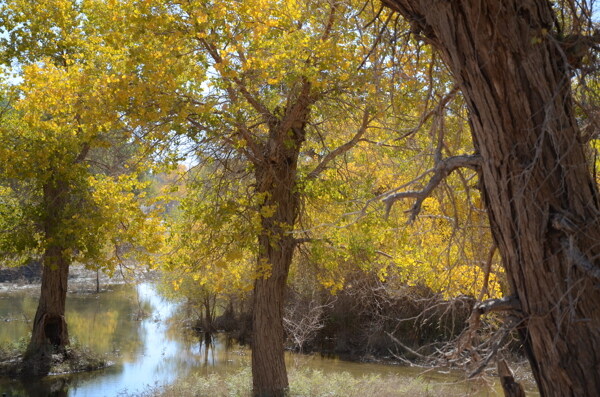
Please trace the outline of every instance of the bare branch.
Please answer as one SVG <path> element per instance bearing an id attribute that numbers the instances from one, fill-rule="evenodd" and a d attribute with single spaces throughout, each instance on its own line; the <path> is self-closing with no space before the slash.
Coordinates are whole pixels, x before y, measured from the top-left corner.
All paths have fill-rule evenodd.
<path id="1" fill-rule="evenodd" d="M 491 299 L 475 304 L 473 310 L 477 312 L 480 315 L 486 314 L 491 312 L 506 311 L 520 311 L 521 307 L 519 299 L 516 296 L 512 295 L 510 296 L 498 299 Z"/>
<path id="2" fill-rule="evenodd" d="M 393 15 L 393 13 L 389 13 L 388 16 L 384 22 L 384 23 L 377 36 L 371 48 L 368 53 L 364 58 L 360 65 L 358 66 L 357 70 L 360 70 L 365 64 L 371 55 L 372 55 L 380 41 L 383 34 Z"/>
<path id="3" fill-rule="evenodd" d="M 390 333 L 386 331 L 385 333 L 392 339 L 392 341 L 410 353 L 422 359 L 426 359 L 429 358 L 425 356 L 412 349 L 401 342 L 395 337 Z"/>
<path id="4" fill-rule="evenodd" d="M 573 263 L 575 265 L 586 274 L 591 277 L 597 280 L 600 280 L 600 267 L 591 262 L 587 257 L 578 247 L 574 240 L 574 236 L 569 236 L 569 238 L 563 238 L 561 242 L 564 250 Z"/>
<path id="5" fill-rule="evenodd" d="M 430 196 L 433 191 L 446 177 L 459 168 L 466 167 L 475 170 L 479 169 L 482 158 L 478 155 L 457 155 L 438 161 L 434 167 L 425 173 L 434 173 L 426 186 L 421 191 L 408 191 L 396 193 L 386 197 L 382 200 L 386 205 L 386 213 L 388 216 L 392 206 L 398 200 L 406 198 L 415 198 L 416 201 L 410 210 L 411 214 L 409 222 L 413 222 L 420 212 L 423 201 Z"/>
<path id="6" fill-rule="evenodd" d="M 458 91 L 458 86 L 454 86 L 439 102 L 435 107 L 428 112 L 422 115 L 417 126 L 416 126 L 403 134 L 403 135 L 395 139 L 397 140 L 401 140 L 416 133 L 431 117 L 435 115 L 440 113 L 440 109 L 444 109 L 447 104 L 452 100 Z"/>
<path id="7" fill-rule="evenodd" d="M 248 103 L 262 116 L 264 121 L 272 128 L 274 122 L 276 118 L 268 109 L 265 105 L 261 102 L 251 93 L 247 89 L 245 85 L 241 79 L 237 78 L 233 78 L 233 80 L 237 85 L 239 90 L 242 94 Z"/>
<path id="8" fill-rule="evenodd" d="M 491 268 L 494 255 L 497 249 L 497 245 L 493 244 L 488 254 L 488 257 L 484 267 L 484 278 L 478 299 L 480 302 L 487 293 L 489 296 L 489 277 L 491 272 Z"/>
<path id="9" fill-rule="evenodd" d="M 319 176 L 326 168 L 328 164 L 332 161 L 337 157 L 344 154 L 357 145 L 366 131 L 370 122 L 372 121 L 369 110 L 365 109 L 363 116 L 362 122 L 360 127 L 356 133 L 351 140 L 338 147 L 332 151 L 327 154 L 322 160 L 315 168 L 315 169 L 308 174 L 306 180 L 312 180 Z"/>

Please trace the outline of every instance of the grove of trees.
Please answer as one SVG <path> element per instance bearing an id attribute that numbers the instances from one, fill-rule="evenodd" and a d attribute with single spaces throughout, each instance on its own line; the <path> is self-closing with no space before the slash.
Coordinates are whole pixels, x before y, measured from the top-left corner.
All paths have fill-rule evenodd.
<path id="1" fill-rule="evenodd" d="M 344 0 L 184 0 L 7 0 L 0 5 L 0 53 L 6 77 L 2 82 L 0 121 L 0 262 L 14 267 L 33 259 L 43 262 L 41 297 L 23 367 L 26 373 L 47 374 L 49 357 L 69 344 L 65 307 L 69 266 L 75 262 L 110 273 L 127 261 L 160 266 L 175 290 L 199 297 L 205 307 L 206 323 L 212 323 L 216 296 L 251 295 L 253 395 L 284 396 L 288 387 L 284 355 L 284 335 L 295 332 L 300 350 L 309 333 L 295 331 L 294 314 L 283 305 L 291 282 L 299 289 L 318 284 L 332 295 L 360 285 L 376 285 L 387 293 L 403 286 L 419 286 L 448 299 L 467 294 L 478 302 L 494 297 L 484 311 L 504 310 L 511 319 L 505 325 L 519 335 L 542 396 L 594 396 L 600 389 L 600 202 L 598 187 L 597 63 L 594 52 L 600 36 L 594 22 L 593 1 L 510 0 L 506 1 Z M 373 283 L 356 279 L 356 274 L 374 274 Z M 327 304 L 308 304 L 315 314 Z"/>

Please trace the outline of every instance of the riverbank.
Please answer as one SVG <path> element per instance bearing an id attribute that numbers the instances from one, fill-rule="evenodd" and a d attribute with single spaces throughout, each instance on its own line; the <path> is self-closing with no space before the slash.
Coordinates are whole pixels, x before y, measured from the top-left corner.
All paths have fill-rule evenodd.
<path id="1" fill-rule="evenodd" d="M 101 271 L 91 270 L 80 264 L 74 264 L 69 267 L 68 288 L 68 293 L 96 293 L 104 291 L 111 286 L 151 281 L 157 277 L 157 271 L 150 271 L 140 268 L 136 268 L 135 272 L 123 271 L 116 271 L 113 275 L 109 275 Z M 5 292 L 12 292 L 22 290 L 35 290 L 40 288 L 41 282 L 41 268 L 34 265 L 18 268 L 0 268 L 0 293 Z"/>
<path id="2" fill-rule="evenodd" d="M 422 376 L 406 377 L 394 375 L 383 375 L 374 374 L 359 376 L 354 376 L 348 372 L 330 373 L 324 371 L 307 368 L 291 368 L 288 372 L 290 386 L 289 397 L 396 397 L 400 396 L 423 397 L 441 396 L 448 397 L 481 396 L 501 396 L 494 385 L 490 391 L 488 380 L 483 380 L 468 382 L 457 379 L 452 381 L 446 379 L 442 382 L 429 380 L 426 374 Z M 252 382 L 250 368 L 246 368 L 228 375 L 214 374 L 203 377 L 189 377 L 184 380 L 179 380 L 170 386 L 151 388 L 140 394 L 134 396 L 139 397 L 184 397 L 205 396 L 218 397 L 241 396 L 251 396 Z"/>
<path id="3" fill-rule="evenodd" d="M 71 344 L 65 348 L 64 352 L 57 352 L 49 357 L 48 363 L 50 375 L 62 375 L 93 371 L 109 367 L 113 363 L 104 356 L 98 355 L 93 352 L 88 348 L 77 344 Z M 23 359 L 27 346 L 26 339 L 25 338 L 14 344 L 4 345 L 0 346 L 0 376 L 7 376 L 13 378 L 18 378 L 24 375 Z"/>

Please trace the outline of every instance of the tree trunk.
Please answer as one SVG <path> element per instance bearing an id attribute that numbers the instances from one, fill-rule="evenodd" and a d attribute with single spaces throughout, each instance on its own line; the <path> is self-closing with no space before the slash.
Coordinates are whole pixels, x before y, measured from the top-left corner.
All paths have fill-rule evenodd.
<path id="1" fill-rule="evenodd" d="M 67 325 L 65 318 L 65 308 L 69 265 L 62 254 L 62 249 L 55 247 L 50 247 L 44 255 L 44 264 L 40 297 L 33 325 L 32 335 L 24 359 L 24 373 L 31 375 L 46 375 L 50 369 L 52 354 L 64 354 L 65 347 L 69 344 Z"/>
<path id="2" fill-rule="evenodd" d="M 261 210 L 261 232 L 258 239 L 259 249 L 256 278 L 254 290 L 252 353 L 253 391 L 254 396 L 269 397 L 285 396 L 289 387 L 284 359 L 284 339 L 283 312 L 285 287 L 296 243 L 291 232 L 298 216 L 299 206 L 299 195 L 296 187 L 297 171 L 297 162 L 301 143 L 304 138 L 303 125 L 299 130 L 289 135 L 281 131 L 271 134 L 272 151 L 264 165 L 256 170 L 257 189 L 259 193 L 265 195 Z M 288 135 L 296 137 L 295 144 L 286 143 Z"/>
<path id="3" fill-rule="evenodd" d="M 468 0 L 441 1 L 421 0 L 384 0 L 387 5 L 403 14 L 412 24 L 413 31 L 420 33 L 439 50 L 462 90 L 470 112 L 474 144 L 483 159 L 481 178 L 493 234 L 500 251 L 511 288 L 519 298 L 522 311 L 522 335 L 541 396 L 597 396 L 600 389 L 600 218 L 598 187 L 592 176 L 572 107 L 569 69 L 566 56 L 561 48 L 550 2 L 543 0 L 516 0 L 494 1 Z"/>
<path id="4" fill-rule="evenodd" d="M 507 362 L 503 359 L 497 361 L 497 368 L 498 374 L 503 391 L 505 397 L 526 397 L 526 395 L 522 385 L 515 381 L 513 373 L 509 367 Z"/>
<path id="5" fill-rule="evenodd" d="M 65 310 L 68 276 L 70 261 L 60 240 L 62 221 L 68 197 L 68 183 L 52 179 L 44 186 L 43 193 L 45 217 L 44 222 L 44 235 L 47 246 L 42 259 L 43 263 L 41 291 L 38 306 L 34 320 L 31 338 L 23 362 L 23 370 L 25 374 L 38 376 L 45 375 L 49 372 L 53 353 L 64 355 L 66 347 L 69 343 L 67 324 L 65 318 Z"/>

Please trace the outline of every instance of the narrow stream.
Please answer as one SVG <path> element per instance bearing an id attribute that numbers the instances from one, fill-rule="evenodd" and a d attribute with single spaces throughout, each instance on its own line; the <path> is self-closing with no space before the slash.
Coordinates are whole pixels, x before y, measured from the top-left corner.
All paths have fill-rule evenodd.
<path id="1" fill-rule="evenodd" d="M 109 291 L 98 294 L 69 294 L 67 301 L 67 319 L 71 338 L 81 345 L 101 354 L 106 354 L 116 364 L 102 370 L 65 376 L 50 376 L 43 379 L 22 381 L 0 378 L 0 397 L 20 396 L 55 396 L 84 397 L 134 395 L 152 386 L 158 386 L 168 384 L 193 372 L 198 376 L 238 370 L 250 366 L 250 350 L 236 345 L 227 345 L 225 338 L 216 338 L 209 350 L 203 340 L 173 323 L 177 305 L 162 298 L 152 284 L 144 283 L 136 287 L 124 285 L 112 286 Z M 317 356 L 302 356 L 290 353 L 287 357 L 288 365 L 321 370 L 325 373 L 334 372 L 347 372 L 354 376 L 359 376 L 371 374 L 400 376 L 410 378 L 420 376 L 428 381 L 449 383 L 457 381 L 457 375 L 429 372 L 423 376 L 423 370 L 398 366 L 350 362 Z M 28 334 L 38 299 L 30 289 L 0 294 L 0 344 L 16 341 Z M 502 396 L 497 385 L 468 393 L 474 396 Z M 463 384 L 457 384 L 457 388 L 467 387 Z"/>

